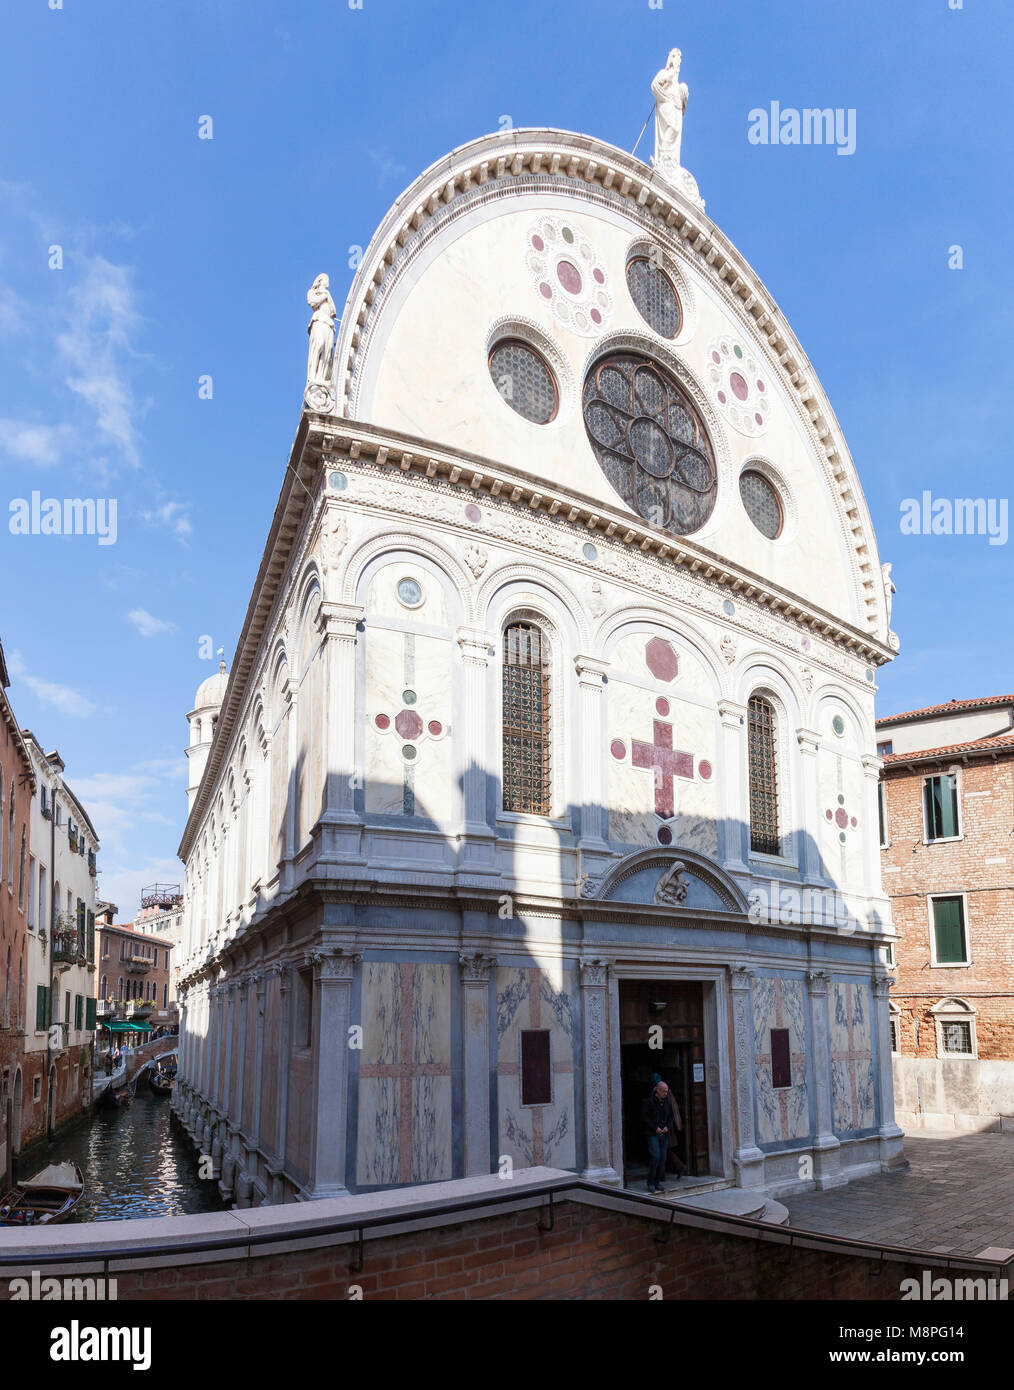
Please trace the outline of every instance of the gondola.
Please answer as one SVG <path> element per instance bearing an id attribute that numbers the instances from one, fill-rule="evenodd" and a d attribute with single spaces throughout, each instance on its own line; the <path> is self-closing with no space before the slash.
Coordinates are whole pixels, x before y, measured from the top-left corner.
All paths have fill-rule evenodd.
<path id="1" fill-rule="evenodd" d="M 84 1179 L 81 1169 L 75 1163 L 65 1162 L 47 1166 L 31 1180 L 17 1184 L 0 1201 L 0 1226 L 30 1226 L 64 1222 L 80 1201 L 84 1192 Z"/>
<path id="2" fill-rule="evenodd" d="M 157 1094 L 163 1095 L 170 1094 L 173 1088 L 173 1077 L 155 1066 L 148 1071 L 148 1081 L 150 1089 Z"/>
<path id="3" fill-rule="evenodd" d="M 122 1079 L 115 1085 L 109 1085 L 102 1094 L 100 1103 L 108 1107 L 119 1108 L 128 1104 L 134 1097 L 136 1085 L 136 1076 L 129 1082 Z"/>

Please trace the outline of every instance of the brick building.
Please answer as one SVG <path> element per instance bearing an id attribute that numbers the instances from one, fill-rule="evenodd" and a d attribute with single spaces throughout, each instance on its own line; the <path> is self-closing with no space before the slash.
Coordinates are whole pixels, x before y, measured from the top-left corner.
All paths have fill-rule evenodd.
<path id="1" fill-rule="evenodd" d="M 148 1022 L 153 1027 L 170 1026 L 176 1022 L 176 1010 L 172 995 L 172 943 L 163 936 L 155 937 L 139 932 L 133 923 L 114 924 L 115 905 L 104 903 L 100 907 L 97 923 L 99 1017 L 137 1018 Z"/>
<path id="2" fill-rule="evenodd" d="M 28 869 L 30 850 L 30 807 L 36 787 L 35 776 L 29 753 L 6 692 L 10 683 L 2 649 L 0 645 L 0 1192 L 12 1170 L 12 1157 L 20 1142 L 20 1120 L 23 1085 L 22 1066 L 25 1020 L 25 952 L 28 897 Z"/>
<path id="3" fill-rule="evenodd" d="M 891 899 L 897 942 L 894 948 L 895 982 L 890 995 L 897 1117 L 902 1127 L 935 1126 L 982 1129 L 1000 1128 L 1000 1116 L 1014 1113 L 1014 695 L 1000 695 L 915 710 L 878 721 L 878 748 L 884 763 L 881 784 L 882 882 Z"/>

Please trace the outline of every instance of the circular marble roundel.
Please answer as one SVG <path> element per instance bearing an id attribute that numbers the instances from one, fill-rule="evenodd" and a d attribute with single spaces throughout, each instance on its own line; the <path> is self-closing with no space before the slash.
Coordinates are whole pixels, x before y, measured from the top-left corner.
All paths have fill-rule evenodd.
<path id="1" fill-rule="evenodd" d="M 581 336 L 595 337 L 605 328 L 612 314 L 613 302 L 604 265 L 599 259 L 590 241 L 566 220 L 544 215 L 529 229 L 526 250 L 526 262 L 538 300 L 551 311 L 558 321 Z"/>
<path id="2" fill-rule="evenodd" d="M 750 437 L 757 437 L 766 431 L 771 409 L 771 387 L 766 368 L 760 364 L 746 345 L 733 335 L 723 334 L 707 346 L 707 368 L 712 397 L 724 418 L 740 432 Z"/>

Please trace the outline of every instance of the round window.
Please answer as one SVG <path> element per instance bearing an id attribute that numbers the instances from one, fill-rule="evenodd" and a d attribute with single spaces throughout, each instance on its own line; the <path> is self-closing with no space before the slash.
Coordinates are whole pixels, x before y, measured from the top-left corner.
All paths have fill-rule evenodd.
<path id="1" fill-rule="evenodd" d="M 397 595 L 402 604 L 410 608 L 419 607 L 423 601 L 423 593 L 421 585 L 414 577 L 404 577 L 397 583 Z"/>
<path id="2" fill-rule="evenodd" d="M 741 474 L 739 482 L 741 499 L 749 517 L 758 530 L 769 539 L 775 539 L 781 534 L 783 523 L 783 511 L 778 492 L 765 475 L 754 469 L 748 469 Z"/>
<path id="3" fill-rule="evenodd" d="M 669 277 L 653 260 L 646 256 L 636 256 L 629 261 L 626 268 L 626 278 L 631 297 L 642 318 L 661 336 L 670 339 L 677 337 L 682 324 L 682 309 L 678 295 Z"/>
<path id="4" fill-rule="evenodd" d="M 586 378 L 583 396 L 584 422 L 594 453 L 607 478 L 623 499 L 653 526 L 686 535 L 702 527 L 716 506 L 717 476 L 712 446 L 697 410 L 669 370 L 646 356 L 623 350 L 598 359 Z"/>
<path id="5" fill-rule="evenodd" d="M 497 390 L 508 405 L 524 418 L 536 424 L 547 424 L 556 415 L 558 406 L 558 393 L 555 379 L 549 366 L 537 351 L 519 339 L 502 340 L 493 349 L 489 357 L 489 371 Z"/>

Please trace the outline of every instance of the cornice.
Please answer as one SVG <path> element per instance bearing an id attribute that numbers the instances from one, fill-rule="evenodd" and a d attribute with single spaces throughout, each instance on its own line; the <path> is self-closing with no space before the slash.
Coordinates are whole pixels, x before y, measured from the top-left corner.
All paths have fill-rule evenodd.
<path id="1" fill-rule="evenodd" d="M 894 651 L 876 638 L 691 540 L 649 525 L 645 520 L 553 484 L 516 468 L 458 450 L 433 445 L 431 441 L 367 425 L 320 416 L 310 421 L 306 454 L 319 450 L 329 469 L 344 459 L 374 465 L 414 481 L 435 480 L 518 507 L 519 512 L 555 518 L 579 528 L 581 533 L 614 540 L 639 554 L 663 561 L 724 588 L 742 602 L 747 601 L 818 636 L 877 667 L 894 658 Z"/>

